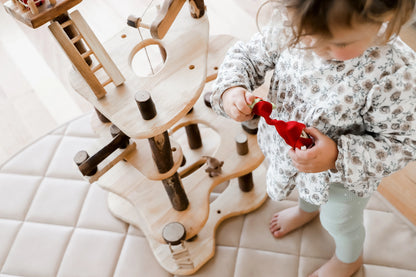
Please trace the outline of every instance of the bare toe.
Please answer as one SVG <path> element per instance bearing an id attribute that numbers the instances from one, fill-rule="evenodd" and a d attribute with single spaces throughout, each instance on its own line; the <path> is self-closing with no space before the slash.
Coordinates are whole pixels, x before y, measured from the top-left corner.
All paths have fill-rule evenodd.
<path id="1" fill-rule="evenodd" d="M 269 228 L 272 235 L 277 238 L 280 238 L 310 221 L 320 213 L 317 211 L 310 213 L 301 210 L 298 206 L 294 206 L 275 213 L 270 221 Z"/>

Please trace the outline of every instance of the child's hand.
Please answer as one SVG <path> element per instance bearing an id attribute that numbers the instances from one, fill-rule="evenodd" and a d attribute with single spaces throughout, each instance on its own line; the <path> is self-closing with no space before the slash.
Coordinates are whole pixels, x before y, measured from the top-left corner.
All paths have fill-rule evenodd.
<path id="1" fill-rule="evenodd" d="M 315 173 L 325 171 L 331 169 L 335 169 L 335 163 L 338 156 L 338 151 L 336 143 L 332 139 L 327 136 L 323 134 L 315 128 L 306 128 L 305 130 L 314 140 L 315 145 L 312 148 L 304 150 L 296 149 L 290 149 L 289 154 L 292 159 L 294 165 L 300 172 L 311 173 Z"/>
<path id="2" fill-rule="evenodd" d="M 255 96 L 242 87 L 234 87 L 226 90 L 222 95 L 223 105 L 224 110 L 228 116 L 233 119 L 240 122 L 248 120 L 253 117 L 252 109 L 248 106 L 255 100 Z"/>

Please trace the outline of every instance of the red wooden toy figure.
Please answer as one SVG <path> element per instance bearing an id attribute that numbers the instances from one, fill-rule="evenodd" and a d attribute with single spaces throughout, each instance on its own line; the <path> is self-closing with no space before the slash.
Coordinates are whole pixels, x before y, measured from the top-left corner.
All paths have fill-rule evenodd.
<path id="1" fill-rule="evenodd" d="M 279 134 L 285 141 L 289 145 L 293 148 L 305 149 L 313 146 L 313 139 L 303 130 L 307 127 L 305 124 L 295 121 L 289 121 L 287 122 L 270 118 L 270 116 L 274 107 L 274 104 L 257 97 L 254 101 L 250 106 L 255 114 L 261 116 L 265 119 L 266 123 L 270 125 L 274 125 L 276 129 Z"/>

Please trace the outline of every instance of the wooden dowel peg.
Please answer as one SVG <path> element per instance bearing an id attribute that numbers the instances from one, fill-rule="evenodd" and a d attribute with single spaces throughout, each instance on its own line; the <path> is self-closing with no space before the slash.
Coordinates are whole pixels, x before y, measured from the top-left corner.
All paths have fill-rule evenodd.
<path id="1" fill-rule="evenodd" d="M 212 108 L 210 100 L 212 93 L 213 92 L 206 92 L 204 95 L 204 103 L 208 108 Z"/>
<path id="2" fill-rule="evenodd" d="M 80 150 L 74 157 L 74 159 L 73 159 L 77 166 L 79 166 L 88 160 L 89 156 L 90 155 L 86 152 L 88 151 Z M 85 174 L 82 175 L 87 176 L 93 176 L 97 171 L 97 166 L 93 167 L 91 167 L 87 170 L 85 170 Z"/>
<path id="3" fill-rule="evenodd" d="M 202 145 L 202 141 L 199 129 L 198 124 L 191 124 L 186 126 L 185 125 L 185 129 L 188 140 L 188 144 L 191 150 L 192 149 L 197 149 L 201 147 Z"/>
<path id="4" fill-rule="evenodd" d="M 171 222 L 164 227 L 162 231 L 162 236 L 166 243 L 167 243 L 171 245 L 178 245 L 182 243 L 186 236 L 186 232 L 185 228 L 182 223 L 176 222 Z"/>
<path id="5" fill-rule="evenodd" d="M 113 138 L 114 138 L 118 135 L 126 136 L 127 137 L 116 125 L 112 124 L 110 127 L 110 133 Z M 121 141 L 119 145 L 120 150 L 121 149 L 125 149 L 129 144 L 129 139 L 124 139 L 126 140 Z"/>
<path id="6" fill-rule="evenodd" d="M 238 177 L 239 188 L 244 192 L 250 192 L 253 188 L 254 186 L 252 173 L 251 172 L 242 176 Z"/>
<path id="7" fill-rule="evenodd" d="M 205 7 L 204 0 L 189 0 L 190 9 L 192 17 L 195 18 L 200 18 L 204 15 L 205 11 Z"/>
<path id="8" fill-rule="evenodd" d="M 174 163 L 173 158 L 170 141 L 167 131 L 166 131 L 161 134 L 155 136 L 148 139 L 152 153 L 153 158 L 156 165 L 158 169 L 159 173 L 165 173 L 169 171 L 173 167 Z"/>
<path id="9" fill-rule="evenodd" d="M 173 208 L 177 211 L 182 211 L 186 210 L 189 205 L 189 201 L 186 194 L 179 175 L 176 171 L 172 176 L 162 180 L 162 182 L 167 193 Z"/>
<path id="10" fill-rule="evenodd" d="M 129 15 L 127 21 L 127 25 L 131 27 L 136 28 L 142 27 L 143 28 L 150 29 L 150 25 L 146 24 L 142 22 L 142 18 L 140 17 L 135 16 L 133 15 Z"/>
<path id="11" fill-rule="evenodd" d="M 246 135 L 241 133 L 236 136 L 235 139 L 236 144 L 237 152 L 239 155 L 245 155 L 249 152 L 248 143 L 248 139 Z"/>
<path id="12" fill-rule="evenodd" d="M 55 6 L 56 4 L 56 0 L 49 0 L 49 2 L 51 6 Z"/>
<path id="13" fill-rule="evenodd" d="M 78 164 L 78 167 L 81 172 L 84 176 L 91 176 L 95 174 L 96 173 L 92 173 L 97 167 L 100 163 L 110 155 L 121 146 L 125 144 L 125 140 L 129 140 L 129 137 L 122 133 L 121 133 L 114 137 L 113 139 L 110 143 L 105 146 L 95 154 L 84 161 L 82 163 Z M 81 160 L 81 159 L 77 157 L 77 159 L 76 163 Z M 79 151 L 76 156 L 81 155 Z"/>
<path id="14" fill-rule="evenodd" d="M 135 100 L 137 104 L 143 119 L 148 120 L 153 119 L 157 114 L 155 106 L 153 101 L 149 92 L 145 91 L 138 91 L 135 96 Z"/>
<path id="15" fill-rule="evenodd" d="M 247 155 L 249 151 L 248 144 L 248 139 L 246 135 L 242 133 L 236 136 L 235 139 L 237 151 L 237 153 L 241 156 Z M 251 171 L 250 173 L 246 174 L 242 176 L 238 177 L 238 181 L 240 189 L 244 192 L 248 192 L 252 190 L 253 186 L 253 179 Z"/>
<path id="16" fill-rule="evenodd" d="M 242 128 L 248 133 L 251 134 L 257 134 L 258 128 L 258 123 L 260 119 L 260 116 L 256 115 L 255 114 L 251 120 L 248 120 L 241 123 Z"/>

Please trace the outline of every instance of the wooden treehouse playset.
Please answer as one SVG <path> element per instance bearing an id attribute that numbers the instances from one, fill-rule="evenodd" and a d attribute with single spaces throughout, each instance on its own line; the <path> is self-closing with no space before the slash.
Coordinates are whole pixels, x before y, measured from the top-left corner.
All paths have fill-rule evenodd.
<path id="1" fill-rule="evenodd" d="M 91 183 L 96 182 L 109 192 L 108 205 L 113 215 L 143 231 L 158 262 L 169 272 L 180 275 L 193 274 L 215 254 L 215 233 L 218 226 L 224 219 L 256 210 L 266 199 L 264 169 L 260 166 L 264 158 L 257 144 L 256 135 L 245 132 L 237 122 L 216 115 L 209 107 L 207 84 L 216 78 L 216 72 L 228 48 L 235 42 L 235 38 L 227 35 L 210 36 L 204 0 L 167 0 L 161 5 L 155 5 L 141 17 L 131 16 L 127 17 L 128 26 L 103 45 L 99 41 L 78 10 L 69 11 L 83 0 L 9 0 L 3 4 L 7 12 L 33 29 L 49 22 L 48 27 L 73 64 L 70 78 L 73 88 L 94 106 L 98 114 L 92 118 L 92 127 L 100 136 L 95 149 L 82 150 L 75 154 L 74 160 L 83 176 Z M 152 69 L 152 74 L 140 76 L 132 69 L 132 61 L 138 52 L 146 50 L 152 45 L 160 51 L 162 66 Z M 215 200 L 210 199 L 211 193 L 220 184 L 225 188 Z M 141 32 L 150 32 L 149 38 L 144 40 Z M 144 63 L 137 66 L 148 67 Z"/>

